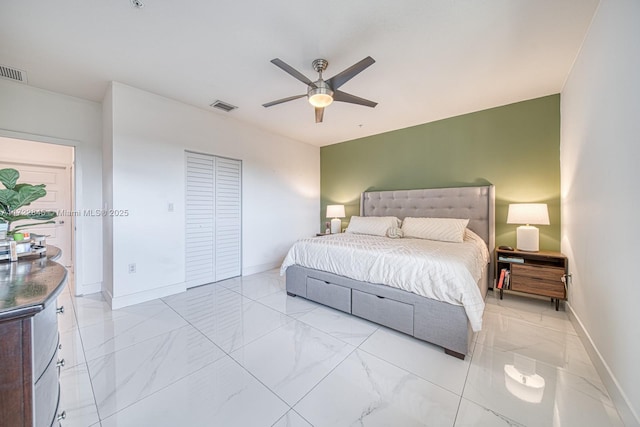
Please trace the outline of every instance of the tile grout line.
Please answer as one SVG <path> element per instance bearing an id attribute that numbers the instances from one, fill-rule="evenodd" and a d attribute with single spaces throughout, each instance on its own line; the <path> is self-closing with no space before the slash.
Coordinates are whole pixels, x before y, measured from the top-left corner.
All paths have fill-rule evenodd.
<path id="1" fill-rule="evenodd" d="M 100 423 L 105 420 L 134 405 L 160 392 L 182 380 L 206 368 L 222 359 L 226 353 L 216 345 L 212 343 L 214 345 L 222 351 L 224 355 L 206 364 L 200 368 L 181 377 L 175 380 L 153 392 L 148 395 L 141 398 L 135 401 L 124 407 L 123 407 L 103 418 L 100 414 L 99 409 L 98 411 Z M 190 324 L 181 327 L 168 332 L 166 333 L 168 334 L 181 328 L 185 328 L 191 324 L 187 320 L 182 318 Z M 174 311 L 176 311 L 161 299 L 162 302 Z M 151 339 L 159 337 L 157 336 L 150 338 Z M 149 340 L 148 339 L 140 342 L 145 342 Z M 92 387 L 93 389 L 93 381 L 91 381 Z M 114 355 L 115 353 L 109 353 Z M 95 399 L 95 393 L 94 395 L 94 401 Z M 203 333 L 198 330 L 201 334 Z M 205 338 L 209 338 L 205 336 Z M 132 346 L 128 346 L 128 348 Z M 180 315 L 179 313 L 176 314 Z M 96 406 L 97 409 L 97 403 Z"/>
<path id="2" fill-rule="evenodd" d="M 93 404 L 95 408 L 96 414 L 98 417 L 98 422 L 100 425 L 102 420 L 98 408 L 96 396 L 92 378 L 89 369 L 89 365 L 86 356 L 83 339 L 81 334 L 78 320 L 76 299 L 77 297 L 69 292 L 73 310 L 74 317 L 76 322 L 76 327 L 80 341 L 84 358 L 85 359 L 84 363 L 89 381 L 90 386 L 93 399 Z M 76 365 L 80 366 L 81 364 Z"/>
<path id="3" fill-rule="evenodd" d="M 220 360 L 226 355 L 233 363 L 237 364 L 240 368 L 264 387 L 277 398 L 283 402 L 289 409 L 273 423 L 276 423 L 287 414 L 289 410 L 293 410 L 293 408 L 276 393 L 253 374 L 228 353 L 214 342 L 203 332 L 194 325 L 187 319 L 185 318 L 172 307 L 165 301 L 163 301 L 166 305 L 180 316 L 214 345 L 221 350 L 224 354 L 224 356 L 216 360 L 214 363 Z M 273 330 L 260 337 L 261 338 L 273 332 L 283 326 L 281 326 Z M 236 351 L 250 343 L 245 343 L 244 345 L 232 351 Z M 252 342 L 256 340 L 252 340 Z"/>
<path id="4" fill-rule="evenodd" d="M 247 298 L 254 302 L 258 303 L 263 306 L 291 318 L 294 321 L 298 321 L 311 328 L 337 340 L 345 344 L 353 347 L 353 349 L 347 354 L 343 360 L 342 360 L 324 376 L 316 382 L 314 386 L 294 403 L 295 404 L 290 405 L 285 401 L 273 390 L 265 384 L 252 373 L 242 365 L 228 353 L 224 353 L 242 369 L 254 378 L 268 390 L 289 407 L 289 410 L 293 410 L 295 412 L 302 418 L 310 424 L 311 424 L 306 418 L 293 409 L 298 403 L 314 389 L 330 374 L 360 347 L 378 328 L 377 328 L 364 340 L 357 346 L 353 346 L 353 344 L 345 342 L 345 341 L 315 327 L 286 314 L 278 311 L 246 296 L 239 292 L 225 287 L 225 289 L 235 292 L 243 297 Z M 273 333 L 278 329 L 282 328 L 284 324 L 251 341 L 242 345 L 231 352 L 239 350 L 247 345 L 252 343 L 261 338 Z M 210 340 L 208 336 L 198 329 L 198 331 L 204 335 Z M 285 412 L 276 422 L 286 415 Z M 278 292 L 284 292 L 282 289 Z M 316 307 L 312 311 L 320 307 Z M 165 304 L 169 305 L 166 301 Z M 190 323 L 186 318 L 185 320 Z"/>

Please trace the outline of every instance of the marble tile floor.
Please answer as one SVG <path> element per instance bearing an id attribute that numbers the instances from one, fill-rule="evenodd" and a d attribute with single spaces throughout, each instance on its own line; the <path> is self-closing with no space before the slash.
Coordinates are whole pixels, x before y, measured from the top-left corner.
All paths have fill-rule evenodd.
<path id="1" fill-rule="evenodd" d="M 284 280 L 276 270 L 195 288 L 181 294 L 113 311 L 99 295 L 73 297 L 67 288 L 57 302 L 66 308 L 60 320 L 61 354 L 66 363 L 61 372 L 61 407 L 68 414 L 61 426 L 221 426 L 226 427 L 383 426 L 622 426 L 619 416 L 563 309 L 557 313 L 550 302 L 508 295 L 501 302 L 489 291 L 481 332 L 475 335 L 473 347 L 465 362 L 446 355 L 442 349 L 366 321 L 286 294 Z"/>

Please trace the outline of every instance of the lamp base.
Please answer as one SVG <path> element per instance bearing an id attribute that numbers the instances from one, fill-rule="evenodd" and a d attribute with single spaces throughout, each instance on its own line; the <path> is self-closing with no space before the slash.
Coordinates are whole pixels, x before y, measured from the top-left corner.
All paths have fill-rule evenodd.
<path id="1" fill-rule="evenodd" d="M 333 218 L 331 221 L 331 234 L 337 234 L 341 232 L 341 220 L 337 218 Z"/>
<path id="2" fill-rule="evenodd" d="M 522 251 L 537 252 L 539 251 L 539 231 L 537 227 L 531 226 L 519 226 L 517 229 L 517 249 Z"/>

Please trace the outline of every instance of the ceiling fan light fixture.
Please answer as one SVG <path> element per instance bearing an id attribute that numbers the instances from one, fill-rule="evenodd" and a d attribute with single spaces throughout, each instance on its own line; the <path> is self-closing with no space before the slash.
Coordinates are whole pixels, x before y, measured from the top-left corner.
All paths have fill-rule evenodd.
<path id="1" fill-rule="evenodd" d="M 309 103 L 313 106 L 319 108 L 323 108 L 329 106 L 333 101 L 333 97 L 328 94 L 319 93 L 309 96 Z"/>
<path id="2" fill-rule="evenodd" d="M 329 106 L 333 101 L 333 95 L 334 93 L 328 85 L 322 80 L 319 80 L 315 82 L 316 87 L 309 87 L 308 93 L 308 97 L 309 103 L 313 106 L 317 108 L 323 108 Z"/>

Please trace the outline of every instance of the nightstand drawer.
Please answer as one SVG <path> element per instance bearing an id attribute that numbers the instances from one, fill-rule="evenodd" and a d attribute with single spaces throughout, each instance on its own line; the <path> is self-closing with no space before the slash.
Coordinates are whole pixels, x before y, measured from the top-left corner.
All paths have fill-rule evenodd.
<path id="1" fill-rule="evenodd" d="M 512 264 L 511 269 L 511 290 L 529 293 L 556 298 L 565 298 L 565 288 L 562 279 L 565 274 L 565 269 L 557 267 L 520 264 Z"/>

